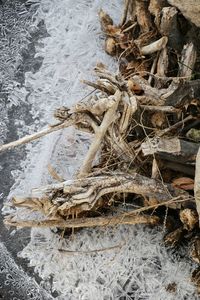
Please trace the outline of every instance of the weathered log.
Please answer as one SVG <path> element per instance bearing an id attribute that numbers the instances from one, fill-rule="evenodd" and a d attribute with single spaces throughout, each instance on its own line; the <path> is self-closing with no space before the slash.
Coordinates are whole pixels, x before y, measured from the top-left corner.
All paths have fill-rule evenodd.
<path id="1" fill-rule="evenodd" d="M 182 111 L 178 109 L 173 107 L 174 106 L 163 106 L 147 105 L 140 105 L 141 108 L 147 111 L 153 112 L 158 111 L 158 112 L 171 113 L 178 113 Z"/>
<path id="2" fill-rule="evenodd" d="M 142 151 L 145 156 L 150 155 L 156 154 L 162 159 L 170 161 L 174 161 L 180 163 L 185 163 L 194 162 L 196 158 L 197 154 L 200 144 L 198 143 L 194 143 L 182 140 L 175 137 L 176 138 L 157 138 L 149 139 L 146 141 L 142 143 L 141 147 Z"/>
<path id="3" fill-rule="evenodd" d="M 124 25 L 127 19 L 128 12 L 129 10 L 129 6 L 131 1 L 129 0 L 125 0 L 124 10 L 123 13 L 122 18 L 120 23 L 120 27 Z"/>
<path id="4" fill-rule="evenodd" d="M 164 47 L 161 51 L 158 59 L 157 68 L 157 73 L 156 75 L 160 77 L 166 77 L 166 75 L 168 71 L 168 60 L 167 47 Z M 158 88 L 158 85 L 157 86 Z"/>
<path id="5" fill-rule="evenodd" d="M 185 17 L 195 24 L 195 25 L 200 27 L 200 21 L 199 17 L 200 11 L 200 6 L 198 1 L 196 0 L 186 0 L 188 1 L 182 0 L 168 0 L 168 2 L 172 5 L 176 6 L 182 13 Z"/>
<path id="6" fill-rule="evenodd" d="M 136 75 L 131 78 L 132 82 L 140 87 L 140 89 L 144 91 L 145 98 L 146 97 L 152 99 L 154 99 L 154 103 L 151 104 L 154 105 L 160 105 L 164 104 L 164 100 L 162 101 L 160 97 L 161 95 L 160 91 L 156 88 L 151 87 L 148 82 L 148 81 L 141 77 L 141 76 Z"/>
<path id="7" fill-rule="evenodd" d="M 108 94 L 108 95 L 112 95 L 117 91 L 117 87 L 110 82 L 109 80 L 105 79 L 99 79 L 96 83 L 86 80 L 82 80 L 82 84 L 83 83 L 94 88 L 95 89 L 102 91 Z"/>
<path id="8" fill-rule="evenodd" d="M 31 197 L 13 197 L 13 204 L 17 207 L 26 207 L 33 210 L 37 210 L 50 217 L 60 217 L 72 215 L 77 215 L 85 211 L 90 211 L 94 209 L 105 205 L 105 200 L 102 200 L 102 197 L 108 194 L 115 193 L 132 193 L 140 195 L 146 198 L 156 199 L 159 203 L 171 199 L 174 197 L 179 196 L 184 198 L 189 197 L 187 192 L 175 188 L 169 184 L 164 184 L 158 180 L 148 178 L 136 173 L 132 175 L 125 173 L 113 173 L 109 175 L 84 178 L 77 180 L 71 180 L 39 188 L 32 191 Z"/>

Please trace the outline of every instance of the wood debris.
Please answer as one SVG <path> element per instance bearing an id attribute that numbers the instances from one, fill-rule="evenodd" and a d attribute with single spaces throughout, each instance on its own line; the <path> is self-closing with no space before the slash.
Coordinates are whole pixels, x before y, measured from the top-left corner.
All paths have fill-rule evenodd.
<path id="1" fill-rule="evenodd" d="M 96 82 L 82 80 L 88 86 L 94 88 L 96 92 L 70 108 L 64 107 L 58 108 L 54 115 L 59 122 L 37 133 L 0 147 L 0 151 L 8 150 L 16 146 L 30 142 L 54 131 L 73 126 L 79 130 L 91 133 L 92 142 L 79 171 L 72 180 L 64 181 L 50 168 L 54 178 L 58 178 L 60 182 L 35 189 L 26 197 L 14 196 L 12 205 L 39 212 L 45 217 L 41 220 L 28 220 L 18 219 L 14 213 L 6 217 L 4 221 L 6 225 L 24 227 L 49 227 L 74 228 L 142 223 L 154 225 L 163 224 L 170 229 L 165 238 L 165 244 L 176 245 L 189 233 L 199 231 L 200 201 L 200 142 L 199 138 L 200 122 L 200 79 L 195 74 L 200 56 L 194 42 L 185 36 L 186 25 L 181 23 L 180 15 L 175 7 L 169 5 L 167 1 L 151 0 L 152 1 L 126 0 L 123 14 L 119 25 L 115 25 L 111 17 L 101 9 L 99 15 L 102 30 L 105 37 L 105 51 L 110 55 L 117 57 L 119 64 L 119 73 L 113 74 L 100 62 L 95 68 Z M 129 206 L 135 204 L 141 208 L 130 211 Z"/>

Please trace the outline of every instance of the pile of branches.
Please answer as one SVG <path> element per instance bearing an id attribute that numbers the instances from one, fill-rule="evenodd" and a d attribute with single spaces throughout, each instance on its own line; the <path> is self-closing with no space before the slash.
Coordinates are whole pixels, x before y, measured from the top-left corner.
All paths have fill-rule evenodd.
<path id="1" fill-rule="evenodd" d="M 102 62 L 95 67 L 96 82 L 82 81 L 94 89 L 94 93 L 70 108 L 62 107 L 55 111 L 55 117 L 59 122 L 40 132 L 0 147 L 1 151 L 26 143 L 52 132 L 72 125 L 79 130 L 91 133 L 92 137 L 91 144 L 80 169 L 73 179 L 34 189 L 29 196 L 21 198 L 15 195 L 12 204 L 16 207 L 24 207 L 32 211 L 39 211 L 45 217 L 41 220 L 35 219 L 30 220 L 18 219 L 15 214 L 7 216 L 4 221 L 6 225 L 24 227 L 44 227 L 77 228 L 124 224 L 146 224 L 155 225 L 164 224 L 166 231 L 165 243 L 176 246 L 183 238 L 189 238 L 192 243 L 190 252 L 193 259 L 200 264 L 199 250 L 200 178 L 200 80 L 197 75 L 199 54 L 192 40 L 188 39 L 191 26 L 176 9 L 163 0 L 140 1 L 127 0 L 120 25 L 115 25 L 111 17 L 102 10 L 98 13 L 105 38 L 105 51 L 117 59 L 119 66 L 118 74 L 112 74 Z M 194 281 L 199 276 L 197 271 L 194 275 Z"/>

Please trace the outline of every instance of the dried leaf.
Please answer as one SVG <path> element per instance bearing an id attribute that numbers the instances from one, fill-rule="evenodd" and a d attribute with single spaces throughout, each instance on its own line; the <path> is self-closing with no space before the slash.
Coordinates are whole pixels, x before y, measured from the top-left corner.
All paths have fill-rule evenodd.
<path id="1" fill-rule="evenodd" d="M 136 82 L 135 83 L 133 79 L 129 79 L 127 84 L 130 91 L 134 92 L 135 94 L 139 94 L 143 91 L 141 87 L 140 88 L 140 84 L 139 86 Z"/>
<path id="2" fill-rule="evenodd" d="M 184 224 L 184 228 L 189 231 L 193 230 L 196 226 L 198 223 L 198 215 L 196 211 L 196 210 L 191 209 L 187 208 L 180 211 L 180 219 L 183 224 Z"/>
<path id="3" fill-rule="evenodd" d="M 163 127 L 166 123 L 166 115 L 162 112 L 155 112 L 151 117 L 151 122 L 153 126 L 153 127 L 158 128 L 163 128 Z"/>
<path id="4" fill-rule="evenodd" d="M 101 9 L 99 12 L 99 16 L 101 25 L 103 31 L 106 31 L 108 26 L 111 25 L 113 25 L 113 21 L 111 17 Z"/>
<path id="5" fill-rule="evenodd" d="M 109 37 L 108 37 L 105 42 L 105 50 L 108 54 L 112 56 L 116 54 L 116 43 L 114 39 L 115 38 Z"/>
<path id="6" fill-rule="evenodd" d="M 113 37 L 121 37 L 119 36 L 123 35 L 121 30 L 122 29 L 116 26 L 110 25 L 108 25 L 105 31 L 106 34 Z"/>
<path id="7" fill-rule="evenodd" d="M 186 177 L 182 177 L 180 178 L 174 179 L 172 183 L 172 185 L 176 188 L 182 189 L 185 190 L 193 190 L 194 188 L 194 180 L 190 178 Z"/>

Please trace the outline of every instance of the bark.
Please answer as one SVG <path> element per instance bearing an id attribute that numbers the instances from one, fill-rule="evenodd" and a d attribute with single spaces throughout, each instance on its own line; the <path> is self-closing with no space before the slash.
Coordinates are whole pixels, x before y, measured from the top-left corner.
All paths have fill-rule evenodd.
<path id="1" fill-rule="evenodd" d="M 198 143 L 194 143 L 182 140 L 179 139 L 175 137 L 176 138 L 162 138 L 148 139 L 146 142 L 142 143 L 141 147 L 144 155 L 153 155 L 157 154 L 160 158 L 165 160 L 172 161 L 180 163 L 185 163 L 194 162 L 196 158 L 197 154 L 200 144 Z"/>
<path id="2" fill-rule="evenodd" d="M 195 189 L 194 187 L 195 194 L 195 198 L 197 210 L 199 217 L 199 222 L 200 220 L 200 149 L 199 147 L 198 153 L 196 158 L 196 162 L 195 179 Z"/>
<path id="3" fill-rule="evenodd" d="M 199 19 L 200 11 L 200 6 L 199 1 L 195 0 L 186 0 L 188 1 L 182 0 L 168 0 L 168 2 L 172 5 L 176 6 L 182 13 L 185 17 L 197 26 L 200 27 L 200 17 Z"/>

